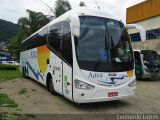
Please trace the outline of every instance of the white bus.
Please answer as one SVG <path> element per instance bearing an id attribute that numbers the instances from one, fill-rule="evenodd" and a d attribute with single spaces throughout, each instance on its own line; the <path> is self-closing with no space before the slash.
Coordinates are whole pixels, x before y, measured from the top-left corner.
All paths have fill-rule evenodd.
<path id="1" fill-rule="evenodd" d="M 74 9 L 55 19 L 38 31 L 32 35 L 22 42 L 20 57 L 20 62 L 21 70 L 24 76 L 32 78 L 37 81 L 46 86 L 50 92 L 54 95 L 58 93 L 62 95 L 72 101 L 78 103 L 96 102 L 105 101 L 115 100 L 134 95 L 136 87 L 135 76 L 134 63 L 133 52 L 131 44 L 130 38 L 125 27 L 123 23 L 119 20 L 114 19 L 105 12 L 101 10 L 97 9 L 93 9 L 85 7 Z"/>

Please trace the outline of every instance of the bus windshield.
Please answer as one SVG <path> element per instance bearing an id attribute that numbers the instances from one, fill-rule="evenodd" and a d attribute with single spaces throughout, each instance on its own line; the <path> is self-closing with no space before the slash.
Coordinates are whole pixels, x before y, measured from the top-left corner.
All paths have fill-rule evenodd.
<path id="1" fill-rule="evenodd" d="M 126 30 L 124 25 L 120 22 L 115 20 L 105 18 L 88 16 L 80 16 L 80 37 L 76 38 L 75 39 L 76 53 L 77 59 L 80 69 L 95 71 L 104 72 L 116 72 L 125 71 L 133 69 L 134 65 L 133 64 L 133 54 L 132 50 L 129 36 Z"/>
<path id="2" fill-rule="evenodd" d="M 149 67 L 159 67 L 160 65 L 160 60 L 159 56 L 157 52 L 152 50 L 142 50 L 141 53 L 143 56 L 143 58 L 144 64 L 148 66 Z"/>

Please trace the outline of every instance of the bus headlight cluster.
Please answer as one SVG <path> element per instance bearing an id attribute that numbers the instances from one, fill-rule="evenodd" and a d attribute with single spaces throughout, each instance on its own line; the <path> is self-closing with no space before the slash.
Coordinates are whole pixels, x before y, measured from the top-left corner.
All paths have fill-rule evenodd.
<path id="1" fill-rule="evenodd" d="M 136 86 L 136 80 L 133 81 L 127 85 L 130 87 Z"/>
<path id="2" fill-rule="evenodd" d="M 95 87 L 89 84 L 76 79 L 74 83 L 75 83 L 75 87 L 79 89 L 91 90 L 95 88 Z"/>

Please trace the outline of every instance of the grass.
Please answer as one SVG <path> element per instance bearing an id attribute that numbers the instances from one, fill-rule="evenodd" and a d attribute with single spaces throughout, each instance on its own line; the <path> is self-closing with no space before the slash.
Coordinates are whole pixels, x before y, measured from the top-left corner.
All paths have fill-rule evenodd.
<path id="1" fill-rule="evenodd" d="M 36 90 L 34 89 L 31 90 L 34 92 L 36 92 Z"/>
<path id="2" fill-rule="evenodd" d="M 0 82 L 6 81 L 7 80 L 11 80 L 17 78 L 21 78 L 22 77 L 22 73 L 18 70 L 0 70 Z"/>
<path id="3" fill-rule="evenodd" d="M 22 111 L 22 109 L 18 108 L 17 107 L 16 111 Z"/>
<path id="4" fill-rule="evenodd" d="M 15 101 L 10 99 L 7 95 L 7 94 L 0 93 L 0 107 L 9 107 L 13 108 L 18 107 L 18 105 Z"/>

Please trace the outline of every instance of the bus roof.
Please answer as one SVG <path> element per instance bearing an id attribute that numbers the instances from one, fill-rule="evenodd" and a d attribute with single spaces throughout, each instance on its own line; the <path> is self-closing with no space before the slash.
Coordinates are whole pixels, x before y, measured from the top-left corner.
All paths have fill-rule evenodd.
<path id="1" fill-rule="evenodd" d="M 79 7 L 74 9 L 73 9 L 67 12 L 55 19 L 54 19 L 46 25 L 40 29 L 36 32 L 34 33 L 23 41 L 20 43 L 22 43 L 33 36 L 37 33 L 38 33 L 42 30 L 44 29 L 48 29 L 48 25 L 49 26 L 57 22 L 67 20 L 69 19 L 70 15 L 74 14 L 78 16 L 96 16 L 101 17 L 115 19 L 113 20 L 121 21 L 115 18 L 111 15 L 109 14 L 105 11 L 97 8 L 83 7 Z"/>
<path id="2" fill-rule="evenodd" d="M 133 51 L 140 52 L 142 50 L 138 49 L 133 49 Z"/>
<path id="3" fill-rule="evenodd" d="M 54 23 L 58 21 L 62 21 L 67 19 L 71 16 L 70 15 L 74 14 L 78 16 L 97 16 L 107 18 L 111 18 L 117 20 L 117 19 L 112 16 L 105 11 L 100 9 L 87 7 L 79 7 L 74 9 L 73 9 L 67 12 L 54 20 L 49 23 L 49 25 Z"/>
<path id="4" fill-rule="evenodd" d="M 137 52 L 146 51 L 153 51 L 158 52 L 156 50 L 146 49 L 134 49 L 132 50 Z"/>

